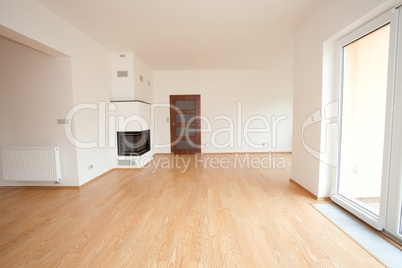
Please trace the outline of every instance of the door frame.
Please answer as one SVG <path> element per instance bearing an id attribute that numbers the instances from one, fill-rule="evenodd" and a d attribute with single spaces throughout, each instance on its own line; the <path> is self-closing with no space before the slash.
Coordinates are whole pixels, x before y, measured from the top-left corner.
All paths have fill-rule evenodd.
<path id="1" fill-rule="evenodd" d="M 170 126 L 171 148 L 171 154 L 196 154 L 201 153 L 201 130 L 200 132 L 201 126 L 201 95 L 170 95 Z M 176 146 L 177 142 L 176 135 L 176 127 L 181 127 L 179 126 L 186 127 L 195 127 L 195 138 L 185 137 L 183 138 L 189 138 L 195 141 L 196 148 L 192 149 L 177 149 Z M 177 100 L 195 100 L 195 110 L 185 110 L 184 114 L 185 113 L 190 113 L 195 114 L 195 118 L 194 123 L 189 124 L 187 123 L 176 123 L 176 115 L 178 111 L 177 107 L 174 105 Z"/>

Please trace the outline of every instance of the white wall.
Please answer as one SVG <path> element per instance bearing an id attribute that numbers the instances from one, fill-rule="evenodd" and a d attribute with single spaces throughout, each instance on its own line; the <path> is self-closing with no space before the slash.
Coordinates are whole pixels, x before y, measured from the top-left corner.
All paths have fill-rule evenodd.
<path id="1" fill-rule="evenodd" d="M 154 146 L 169 145 L 170 137 L 169 108 L 155 108 L 158 104 L 169 104 L 169 95 L 190 94 L 201 94 L 201 114 L 211 121 L 212 132 L 201 134 L 201 143 L 211 145 L 201 151 L 205 153 L 228 152 L 292 152 L 291 138 L 292 132 L 292 100 L 293 78 L 291 69 L 279 69 L 277 70 L 205 70 L 183 71 L 154 71 L 154 91 L 155 134 Z M 254 148 L 245 142 L 244 137 L 241 141 L 241 146 L 238 145 L 238 122 L 241 122 L 243 128 L 247 119 L 255 115 L 264 116 L 271 125 L 270 132 L 250 134 L 250 141 L 261 146 L 261 148 Z M 227 129 L 231 125 L 225 120 L 212 120 L 217 116 L 227 116 L 233 120 L 234 136 L 233 144 L 230 144 L 230 135 Z M 273 116 L 285 116 L 287 119 L 277 122 L 277 134 L 276 145 L 273 144 L 272 135 Z M 254 120 L 249 127 L 256 128 L 262 128 L 267 125 L 260 120 Z M 170 147 L 156 149 L 156 153 L 170 153 Z M 241 101 L 241 120 L 238 120 L 238 101 Z M 220 128 L 224 132 L 214 135 L 213 133 Z M 262 148 L 262 143 L 269 143 L 268 147 Z M 215 140 L 218 145 L 217 147 L 210 143 Z M 202 121 L 202 128 L 206 128 L 207 124 Z M 219 147 L 228 142 L 228 146 Z"/>
<path id="2" fill-rule="evenodd" d="M 134 55 L 134 96 L 136 100 L 146 101 L 144 102 L 152 103 L 154 98 L 153 93 L 153 88 L 154 84 L 153 77 L 153 72 L 151 68 L 135 54 Z M 143 81 L 140 81 L 140 76 L 143 76 Z"/>
<path id="3" fill-rule="evenodd" d="M 0 34 L 14 38 L 36 49 L 45 51 L 58 56 L 63 54 L 69 56 L 71 61 L 73 105 L 85 102 L 97 103 L 101 101 L 109 101 L 111 96 L 111 57 L 108 51 L 56 15 L 33 0 L 0 0 Z M 99 147 L 91 149 L 77 149 L 78 173 L 80 185 L 98 176 L 112 168 L 112 149 Z M 72 124 L 75 128 L 75 134 L 78 139 L 85 142 L 98 141 L 98 111 L 86 110 L 77 113 L 73 120 Z M 93 169 L 89 171 L 88 166 L 93 164 Z M 68 108 L 64 112 L 67 114 Z"/>
<path id="4" fill-rule="evenodd" d="M 333 59 L 333 55 L 324 55 L 324 42 L 340 32 L 359 19 L 383 3 L 393 1 L 373 0 L 341 0 L 339 1 L 323 1 L 316 9 L 311 12 L 295 31 L 295 42 L 294 51 L 295 55 L 294 76 L 294 100 L 293 113 L 294 117 L 293 130 L 293 145 L 292 178 L 316 196 L 321 197 L 328 196 L 331 191 L 332 182 L 327 175 L 331 168 L 322 163 L 320 168 L 320 159 L 309 153 L 303 145 L 302 140 L 302 123 L 315 112 L 338 98 L 337 96 L 330 93 L 322 94 L 324 84 L 324 91 L 332 83 L 336 82 L 323 71 L 324 66 L 329 72 L 332 68 L 324 61 Z M 320 124 L 319 118 L 315 118 L 317 123 L 312 125 L 305 129 L 305 142 L 311 148 L 324 153 L 323 148 L 320 149 L 321 133 L 326 130 L 326 126 Z"/>
<path id="5" fill-rule="evenodd" d="M 60 152 L 62 176 L 63 181 L 61 185 L 69 186 L 78 185 L 78 173 L 76 151 L 75 147 L 66 140 L 64 133 L 64 125 L 57 125 L 57 119 L 64 118 L 66 110 L 70 109 L 73 103 L 70 58 L 56 58 L 0 37 L 0 124 L 1 128 L 0 147 L 15 146 L 60 146 Z M 31 183 L 25 182 L 7 182 L 2 179 L 2 173 L 0 167 L 0 186 L 7 186 L 26 185 Z M 34 185 L 47 185 L 54 186 L 53 182 L 42 182 Z"/>
<path id="6" fill-rule="evenodd" d="M 112 53 L 112 81 L 113 85 L 112 96 L 114 101 L 126 101 L 139 100 L 152 103 L 153 99 L 153 73 L 150 67 L 144 62 L 133 52 L 121 52 L 117 53 Z M 117 77 L 117 71 L 127 71 L 127 77 Z M 124 58 L 120 56 L 124 54 Z"/>
<path id="7" fill-rule="evenodd" d="M 122 52 L 120 53 L 112 53 L 112 101 L 122 101 L 124 100 L 129 101 L 135 99 L 134 94 L 134 57 L 132 52 Z M 118 75 L 119 72 L 127 72 L 126 76 L 123 75 L 121 76 Z"/>

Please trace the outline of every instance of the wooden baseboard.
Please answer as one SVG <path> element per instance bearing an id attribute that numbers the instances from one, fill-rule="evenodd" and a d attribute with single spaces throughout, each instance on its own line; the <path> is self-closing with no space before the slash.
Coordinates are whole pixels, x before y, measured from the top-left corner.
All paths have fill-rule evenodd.
<path id="1" fill-rule="evenodd" d="M 291 178 L 290 177 L 289 181 L 294 184 L 301 188 L 302 189 L 313 198 L 318 201 L 331 201 L 330 197 L 318 197 L 309 191 L 301 185 L 295 181 Z"/>
<path id="2" fill-rule="evenodd" d="M 79 189 L 82 187 L 78 186 L 24 186 L 20 185 L 22 186 L 0 186 L 0 189 L 42 189 L 57 189 Z"/>
<path id="3" fill-rule="evenodd" d="M 79 189 L 81 189 L 87 186 L 97 180 L 107 175 L 115 170 L 115 168 L 112 169 L 102 174 L 87 182 L 77 187 L 79 187 Z"/>
<path id="4" fill-rule="evenodd" d="M 203 155 L 226 155 L 243 154 L 275 154 L 291 154 L 291 152 L 219 152 L 215 153 L 200 153 Z"/>
<path id="5" fill-rule="evenodd" d="M 144 168 L 114 168 L 110 171 L 139 171 Z"/>
<path id="6" fill-rule="evenodd" d="M 207 153 L 203 153 L 202 151 L 201 155 L 220 155 L 237 154 L 264 154 L 268 153 L 277 154 L 292 154 L 292 152 L 225 152 Z M 165 155 L 173 155 L 170 153 L 155 153 L 154 156 Z"/>
<path id="7" fill-rule="evenodd" d="M 323 201 L 330 202 L 331 200 L 331 198 L 329 197 L 317 197 L 316 200 L 319 201 Z"/>
<path id="8" fill-rule="evenodd" d="M 108 171 L 83 184 L 79 186 L 22 186 L 24 185 L 18 186 L 0 186 L 0 189 L 16 189 L 20 188 L 23 189 L 50 189 L 54 190 L 55 189 L 81 189 L 85 187 L 95 181 L 110 173 L 116 169 L 112 169 Z"/>

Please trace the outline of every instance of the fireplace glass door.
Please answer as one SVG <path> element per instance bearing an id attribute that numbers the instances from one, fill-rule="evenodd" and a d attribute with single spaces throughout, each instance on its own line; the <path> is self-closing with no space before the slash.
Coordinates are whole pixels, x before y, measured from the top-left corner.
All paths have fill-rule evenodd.
<path id="1" fill-rule="evenodd" d="M 144 154 L 150 150 L 150 133 L 149 129 L 144 131 L 121 131 L 117 132 L 118 154 L 120 156 L 138 156 Z"/>

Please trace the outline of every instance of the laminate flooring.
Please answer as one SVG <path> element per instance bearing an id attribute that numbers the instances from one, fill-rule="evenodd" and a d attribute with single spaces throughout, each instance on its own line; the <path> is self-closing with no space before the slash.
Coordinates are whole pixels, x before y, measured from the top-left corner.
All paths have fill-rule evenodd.
<path id="1" fill-rule="evenodd" d="M 311 206 L 316 200 L 300 186 L 290 182 L 291 154 L 220 154 L 216 155 L 157 155 L 152 163 L 140 170 L 114 170 L 80 189 L 66 189 L 26 188 L 0 189 L 0 267 L 384 267 L 380 263 Z"/>

